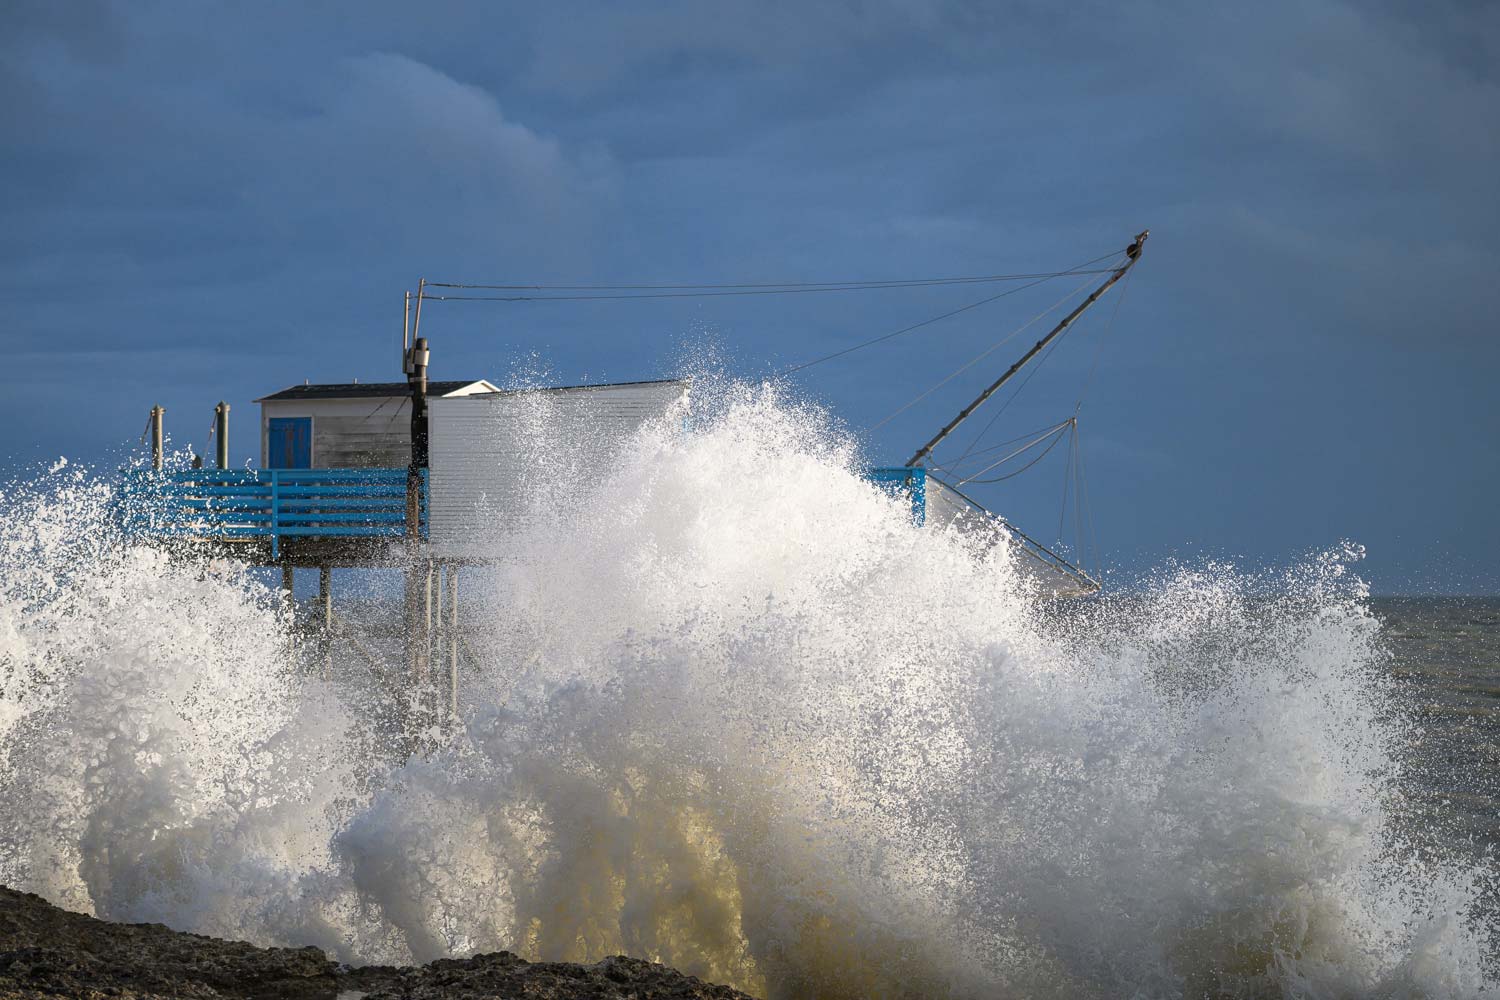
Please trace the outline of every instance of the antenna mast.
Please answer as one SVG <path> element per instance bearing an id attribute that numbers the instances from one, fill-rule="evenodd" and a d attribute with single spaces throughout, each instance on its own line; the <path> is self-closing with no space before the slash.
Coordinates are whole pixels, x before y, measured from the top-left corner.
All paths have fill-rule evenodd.
<path id="1" fill-rule="evenodd" d="M 988 387 L 906 462 L 906 466 L 916 466 L 926 459 L 935 447 L 948 436 L 981 405 L 1012 378 L 1050 343 L 1071 326 L 1074 321 L 1127 273 L 1140 257 L 1143 245 L 1149 234 L 1147 230 L 1140 233 L 1126 250 L 1127 261 L 1112 273 L 1108 279 L 1006 371 L 1002 376 Z"/>

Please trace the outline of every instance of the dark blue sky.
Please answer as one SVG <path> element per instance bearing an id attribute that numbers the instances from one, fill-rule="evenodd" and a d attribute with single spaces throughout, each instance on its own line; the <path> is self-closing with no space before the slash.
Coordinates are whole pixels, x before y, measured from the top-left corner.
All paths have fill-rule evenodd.
<path id="1" fill-rule="evenodd" d="M 64 455 L 102 461 L 136 439 L 152 402 L 167 406 L 169 430 L 203 449 L 215 400 L 234 405 L 236 458 L 256 452 L 253 397 L 294 382 L 397 378 L 400 293 L 418 278 L 555 282 L 811 280 L 977 274 L 1059 268 L 1121 247 L 1143 226 L 1154 235 L 1106 341 L 1081 422 L 1099 541 L 1121 577 L 1176 557 L 1226 556 L 1272 566 L 1350 538 L 1369 547 L 1363 573 L 1381 590 L 1500 590 L 1500 535 L 1491 512 L 1500 481 L 1496 237 L 1500 214 L 1500 4 L 1442 3 L 1402 6 L 1306 0 L 1248 5 L 844 2 L 519 4 L 42 3 L 9 3 L 0 54 L 6 359 L 0 405 L 12 468 Z M 424 320 L 438 378 L 546 372 L 562 382 L 660 376 L 710 350 L 729 371 L 758 376 L 982 297 L 962 288 L 763 300 L 431 306 Z M 1047 285 L 810 372 L 799 386 L 861 432 L 1060 295 Z M 1107 301 L 1064 344 L 997 428 L 1011 436 L 1069 414 L 1115 303 Z M 1007 348 L 867 437 L 871 460 L 898 463 L 1010 360 Z M 1045 538 L 1055 533 L 1062 469 L 1044 467 L 982 496 Z"/>

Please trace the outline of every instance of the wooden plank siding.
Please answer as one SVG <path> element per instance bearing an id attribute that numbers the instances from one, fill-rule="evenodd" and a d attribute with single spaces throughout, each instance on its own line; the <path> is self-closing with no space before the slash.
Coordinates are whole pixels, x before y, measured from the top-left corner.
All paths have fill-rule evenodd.
<path id="1" fill-rule="evenodd" d="M 398 420 L 391 421 L 359 415 L 329 415 L 314 418 L 314 468 L 406 467 L 411 459 L 409 408 L 403 400 Z"/>
<path id="2" fill-rule="evenodd" d="M 269 467 L 268 429 L 270 419 L 278 417 L 310 417 L 312 421 L 312 445 L 311 468 L 406 467 L 410 461 L 410 400 L 402 397 L 367 398 L 296 401 L 267 401 L 262 403 L 262 467 Z"/>
<path id="3" fill-rule="evenodd" d="M 687 382 L 674 381 L 475 395 L 431 401 L 431 473 L 430 540 L 435 552 L 450 550 L 456 555 L 483 537 L 493 537 L 514 527 L 537 489 L 550 489 L 571 478 L 596 479 L 614 458 L 625 440 L 647 421 L 662 417 L 687 393 Z"/>

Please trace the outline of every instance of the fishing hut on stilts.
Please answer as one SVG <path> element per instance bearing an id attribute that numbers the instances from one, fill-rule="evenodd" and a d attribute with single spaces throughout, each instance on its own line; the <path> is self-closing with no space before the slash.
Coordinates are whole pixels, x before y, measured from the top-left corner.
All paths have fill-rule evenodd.
<path id="1" fill-rule="evenodd" d="M 166 468 L 164 408 L 152 407 L 148 427 L 151 440 L 150 467 L 128 473 L 120 501 L 123 524 L 134 535 L 198 546 L 277 571 L 290 606 L 298 570 L 317 570 L 319 585 L 312 621 L 299 621 L 293 634 L 312 637 L 321 646 L 310 659 L 330 671 L 335 640 L 351 646 L 378 672 L 390 676 L 387 660 L 334 609 L 335 569 L 398 569 L 402 575 L 400 679 L 407 728 L 422 731 L 453 718 L 458 708 L 460 664 L 467 651 L 460 615 L 462 569 L 495 557 L 483 541 L 525 501 L 527 449 L 521 429 L 539 397 L 546 401 L 555 447 L 582 444 L 606 464 L 611 450 L 647 421 L 662 416 L 687 394 L 688 382 L 678 379 L 504 391 L 485 379 L 431 381 L 429 341 L 419 334 L 420 300 L 407 295 L 402 350 L 405 382 L 294 385 L 258 399 L 261 410 L 260 467 L 230 468 L 227 403 L 217 404 L 212 434 L 218 444 L 215 467 Z"/>
<path id="2" fill-rule="evenodd" d="M 461 568 L 496 558 L 479 543 L 498 518 L 525 509 L 528 451 L 521 429 L 532 404 L 545 399 L 551 448 L 575 452 L 582 447 L 591 467 L 607 468 L 619 448 L 640 426 L 685 406 L 690 385 L 679 379 L 503 391 L 484 379 L 432 381 L 430 342 L 420 334 L 423 301 L 459 299 L 510 302 L 536 299 L 680 297 L 695 294 L 767 294 L 769 285 L 558 286 L 569 294 L 538 295 L 538 286 L 440 284 L 423 281 L 403 298 L 402 382 L 295 385 L 261 398 L 261 466 L 234 469 L 229 466 L 228 403 L 215 407 L 216 467 L 167 470 L 164 457 L 164 410 L 153 406 L 147 428 L 152 440 L 151 467 L 130 473 L 121 495 L 124 526 L 139 535 L 207 544 L 252 564 L 280 569 L 283 588 L 290 600 L 297 569 L 317 569 L 319 582 L 314 627 L 324 672 L 330 669 L 335 638 L 349 643 L 384 674 L 382 662 L 335 613 L 333 587 L 334 569 L 398 569 L 402 572 L 401 687 L 408 731 L 446 723 L 458 712 L 460 668 L 465 648 L 460 616 Z M 912 281 L 788 285 L 780 291 L 846 290 L 1027 279 L 1033 284 L 1064 275 L 1105 275 L 1104 281 L 902 465 L 866 469 L 865 478 L 910 505 L 912 523 L 940 530 L 981 531 L 988 544 L 1009 545 L 1017 569 L 1033 578 L 1039 592 L 1057 597 L 1085 596 L 1101 588 L 1095 577 L 1009 524 L 961 491 L 966 485 L 1011 478 L 982 478 L 1014 460 L 1031 466 L 1069 433 L 1077 450 L 1077 414 L 1030 436 L 965 453 L 940 466 L 933 454 L 970 416 L 1064 335 L 1085 311 L 1125 277 L 1140 258 L 1147 233 L 1143 232 L 1110 264 L 1096 267 L 1105 257 L 1056 273 Z M 1003 297 L 1005 292 L 787 370 L 802 370 Z M 979 462 L 979 471 L 959 474 L 963 462 Z M 1005 337 L 1018 335 L 1046 311 Z M 989 355 L 992 346 L 958 371 Z"/>

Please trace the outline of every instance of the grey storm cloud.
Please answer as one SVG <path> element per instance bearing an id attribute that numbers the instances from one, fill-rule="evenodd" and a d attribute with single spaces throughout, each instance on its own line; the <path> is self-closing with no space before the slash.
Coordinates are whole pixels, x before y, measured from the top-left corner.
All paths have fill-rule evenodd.
<path id="1" fill-rule="evenodd" d="M 608 158 L 564 149 L 560 142 L 508 117 L 494 96 L 408 57 L 388 52 L 339 59 L 327 75 L 310 82 L 310 114 L 272 122 L 256 156 L 260 168 L 253 194 L 263 215 L 270 215 L 278 204 L 302 205 L 313 214 L 294 223 L 297 230 L 311 228 L 319 241 L 332 244 L 360 237 L 398 242 L 429 227 L 473 253 L 492 259 L 506 242 L 505 234 L 524 230 L 544 237 L 529 241 L 529 252 L 565 254 L 566 247 L 586 241 L 588 225 L 606 209 L 614 182 Z"/>
<path id="2" fill-rule="evenodd" d="M 1116 535 L 1138 551 L 1163 552 L 1185 537 L 1232 550 L 1244 536 L 1309 547 L 1346 534 L 1421 562 L 1422 537 L 1500 561 L 1500 536 L 1480 510 L 1500 471 L 1455 473 L 1500 435 L 1482 373 L 1498 364 L 1495 226 L 1500 220 L 1500 7 L 1454 1 L 1423 5 L 1279 0 L 1257 5 L 738 0 L 497 6 L 466 3 L 152 4 L 13 2 L 0 48 L 1 286 L 8 292 L 11 370 L 0 414 L 37 423 L 14 459 L 108 447 L 119 439 L 68 408 L 67 386 L 101 385 L 94 407 L 114 430 L 155 400 L 178 412 L 235 392 L 241 400 L 303 376 L 383 375 L 401 292 L 419 276 L 523 281 L 734 280 L 984 273 L 1066 264 L 1110 250 L 1146 224 L 1157 234 L 1109 342 L 1096 411 L 1114 415 L 1099 474 L 1113 484 Z M 531 351 L 559 372 L 656 372 L 684 341 L 708 330 L 752 373 L 839 347 L 959 304 L 945 299 L 850 299 L 576 311 L 450 307 L 431 318 L 452 363 L 493 375 Z M 984 312 L 807 384 L 858 429 L 887 415 L 889 395 L 923 387 L 994 339 L 1017 315 Z M 901 451 L 954 400 L 934 399 L 870 436 L 871 453 Z M 1428 534 L 1397 543 L 1389 512 L 1416 520 L 1424 479 L 1465 484 L 1439 493 Z"/>

